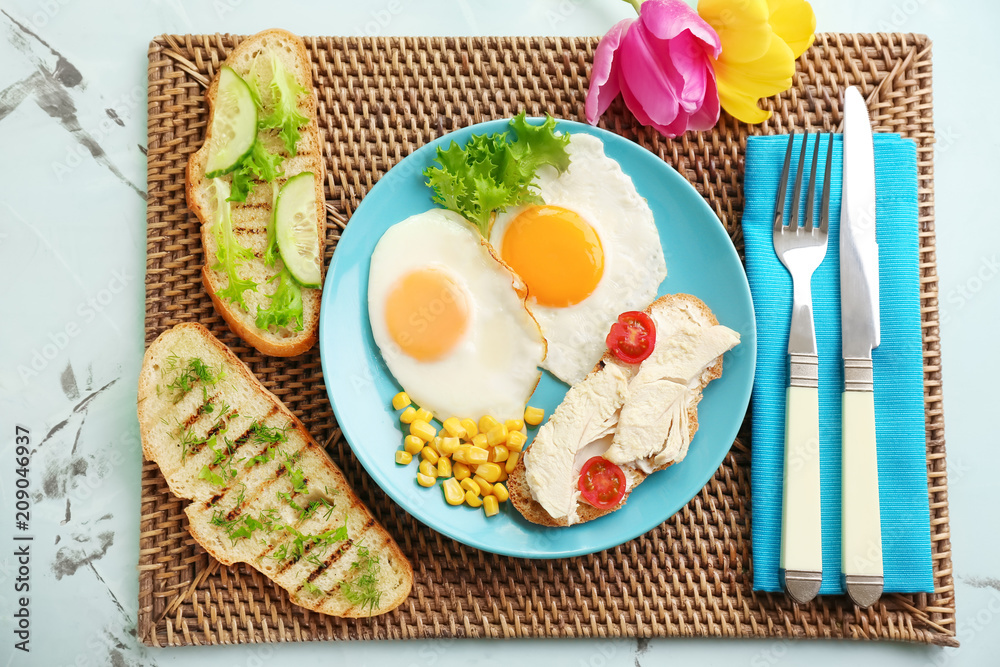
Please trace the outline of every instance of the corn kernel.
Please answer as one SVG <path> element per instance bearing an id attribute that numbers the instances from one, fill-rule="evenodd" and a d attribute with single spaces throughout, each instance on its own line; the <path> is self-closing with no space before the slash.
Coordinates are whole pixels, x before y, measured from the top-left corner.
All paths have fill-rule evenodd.
<path id="1" fill-rule="evenodd" d="M 471 447 L 470 445 L 460 445 L 458 449 L 452 454 L 452 458 L 453 462 L 462 463 L 468 463 L 468 454 Z"/>
<path id="2" fill-rule="evenodd" d="M 400 421 L 405 424 L 411 424 L 416 418 L 416 410 L 411 406 L 402 411 L 399 417 Z"/>
<path id="3" fill-rule="evenodd" d="M 479 485 L 471 478 L 467 478 L 460 481 L 460 486 L 467 491 L 478 495 L 481 490 Z"/>
<path id="4" fill-rule="evenodd" d="M 471 475 L 471 470 L 467 464 L 460 462 L 455 462 L 452 466 L 454 477 L 460 482 L 470 477 Z"/>
<path id="5" fill-rule="evenodd" d="M 478 485 L 479 489 L 479 493 L 484 496 L 492 493 L 492 484 L 487 480 L 477 474 L 472 478 L 474 482 Z"/>
<path id="6" fill-rule="evenodd" d="M 467 433 L 464 437 L 470 440 L 479 433 L 477 422 L 471 419 L 467 418 L 460 421 L 460 423 Z"/>
<path id="7" fill-rule="evenodd" d="M 485 415 L 479 420 L 478 427 L 479 432 L 485 434 L 493 428 L 499 425 L 499 422 L 493 417 L 489 415 Z"/>
<path id="8" fill-rule="evenodd" d="M 392 403 L 393 409 L 398 410 L 402 410 L 411 405 L 411 401 L 407 393 L 402 391 L 393 396 Z"/>
<path id="9" fill-rule="evenodd" d="M 433 414 L 428 410 L 424 408 L 418 408 L 416 412 L 416 418 L 426 422 L 430 422 L 433 418 Z"/>
<path id="10" fill-rule="evenodd" d="M 509 450 L 505 446 L 499 445 L 491 449 L 490 460 L 492 462 L 501 462 L 506 461 L 509 455 Z"/>
<path id="11" fill-rule="evenodd" d="M 428 461 L 425 460 L 420 462 L 418 469 L 419 473 L 430 477 L 437 478 L 437 470 L 436 466 Z"/>
<path id="12" fill-rule="evenodd" d="M 520 452 L 511 452 L 509 457 L 505 464 L 505 471 L 509 474 L 513 472 L 519 460 L 520 456 Z"/>
<path id="13" fill-rule="evenodd" d="M 412 462 L 412 454 L 406 451 L 402 450 L 398 450 L 395 454 L 395 463 L 402 465 L 406 465 Z"/>
<path id="14" fill-rule="evenodd" d="M 459 419 L 455 417 L 450 417 L 443 422 L 443 430 L 447 432 L 450 436 L 458 438 L 464 438 L 466 434 L 465 429 L 461 424 Z"/>
<path id="15" fill-rule="evenodd" d="M 483 503 L 482 499 L 476 494 L 471 491 L 467 491 L 465 494 L 465 502 L 470 506 L 474 508 L 480 507 Z"/>
<path id="16" fill-rule="evenodd" d="M 544 419 L 545 411 L 542 409 L 530 406 L 526 406 L 524 413 L 524 422 L 529 425 L 534 426 L 538 426 Z"/>
<path id="17" fill-rule="evenodd" d="M 498 425 L 489 430 L 487 434 L 487 440 L 490 447 L 504 444 L 507 441 L 508 433 L 507 427 L 499 423 Z"/>
<path id="18" fill-rule="evenodd" d="M 499 503 L 497 498 L 493 496 L 485 496 L 482 501 L 484 511 L 487 517 L 496 515 L 499 511 Z"/>
<path id="19" fill-rule="evenodd" d="M 480 465 L 488 462 L 489 457 L 489 453 L 487 449 L 474 446 L 471 446 L 468 451 L 465 462 L 470 465 Z"/>
<path id="20" fill-rule="evenodd" d="M 432 440 L 427 442 L 427 446 L 433 448 L 436 453 L 440 454 L 441 450 L 441 442 L 442 438 L 439 436 L 435 436 Z"/>
<path id="21" fill-rule="evenodd" d="M 418 437 L 427 442 L 431 442 L 436 435 L 436 430 L 425 420 L 414 419 L 410 425 L 410 434 Z"/>
<path id="22" fill-rule="evenodd" d="M 457 451 L 460 446 L 460 440 L 456 437 L 445 437 L 441 439 L 441 443 L 439 451 L 442 455 L 449 456 L 453 455 Z"/>
<path id="23" fill-rule="evenodd" d="M 436 482 L 436 478 L 426 475 L 422 473 L 419 473 L 416 475 L 418 484 L 424 487 L 429 487 L 433 486 Z"/>
<path id="24" fill-rule="evenodd" d="M 424 446 L 423 440 L 413 435 L 409 435 L 404 438 L 404 448 L 410 455 L 415 455 L 420 453 Z"/>
<path id="25" fill-rule="evenodd" d="M 480 433 L 473 437 L 471 441 L 473 445 L 484 449 L 488 447 L 488 439 L 485 433 Z"/>
<path id="26" fill-rule="evenodd" d="M 526 441 L 526 435 L 520 431 L 509 433 L 506 445 L 510 451 L 521 451 Z"/>
<path id="27" fill-rule="evenodd" d="M 452 476 L 453 467 L 451 461 L 446 457 L 440 457 L 437 463 L 437 477 L 447 478 Z"/>
<path id="28" fill-rule="evenodd" d="M 456 506 L 462 504 L 465 499 L 465 492 L 457 481 L 453 478 L 449 478 L 444 481 L 442 485 L 446 501 L 449 505 Z"/>
<path id="29" fill-rule="evenodd" d="M 476 477 L 481 477 L 491 484 L 495 482 L 500 475 L 502 469 L 501 466 L 496 463 L 486 463 L 476 467 Z"/>
<path id="30" fill-rule="evenodd" d="M 509 493 L 505 486 L 501 483 L 496 483 L 494 486 L 493 494 L 499 502 L 506 502 L 509 498 Z"/>
<path id="31" fill-rule="evenodd" d="M 506 482 L 508 478 L 508 474 L 505 468 L 501 472 L 500 476 L 497 481 L 500 482 Z"/>
<path id="32" fill-rule="evenodd" d="M 524 427 L 524 421 L 520 419 L 513 419 L 511 420 L 506 420 L 505 425 L 508 431 L 508 432 L 521 431 Z"/>
<path id="33" fill-rule="evenodd" d="M 428 445 L 422 449 L 420 454 L 423 460 L 430 463 L 432 465 L 436 466 L 440 458 L 439 454 L 434 450 L 432 446 Z"/>

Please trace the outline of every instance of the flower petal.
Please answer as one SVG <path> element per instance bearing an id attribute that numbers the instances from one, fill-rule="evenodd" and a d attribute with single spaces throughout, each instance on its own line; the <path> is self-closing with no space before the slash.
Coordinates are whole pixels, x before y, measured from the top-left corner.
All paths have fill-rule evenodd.
<path id="1" fill-rule="evenodd" d="M 787 43 L 793 53 L 793 57 L 797 58 L 813 43 L 816 24 L 815 14 L 810 4 L 805 0 L 768 0 L 770 12 L 770 24 L 776 34 Z"/>
<path id="2" fill-rule="evenodd" d="M 656 38 L 663 40 L 671 40 L 685 30 L 691 31 L 692 35 L 704 44 L 708 53 L 714 57 L 718 57 L 722 47 L 718 34 L 691 8 L 679 0 L 650 0 L 641 4 L 639 20 Z"/>
<path id="3" fill-rule="evenodd" d="M 619 67 L 616 58 L 622 39 L 635 19 L 624 19 L 613 26 L 601 39 L 595 51 L 590 83 L 585 104 L 587 122 L 595 126 L 599 118 L 607 109 L 620 92 L 619 75 Z"/>
<path id="4" fill-rule="evenodd" d="M 683 83 L 672 64 L 666 42 L 657 39 L 647 31 L 641 19 L 628 33 L 622 43 L 619 56 L 621 65 L 620 82 L 623 94 L 630 109 L 643 124 L 667 125 L 675 119 L 680 108 L 678 92 Z M 643 115 L 649 122 L 641 120 Z"/>
<path id="5" fill-rule="evenodd" d="M 703 104 L 695 111 L 691 115 L 688 121 L 688 129 L 700 131 L 708 130 L 715 126 L 719 119 L 720 113 L 720 98 L 718 93 L 716 79 L 714 73 L 711 71 L 706 79 L 706 91 Z"/>
<path id="6" fill-rule="evenodd" d="M 750 123 L 758 123 L 768 118 L 771 113 L 757 108 L 757 100 L 782 92 L 791 86 L 795 67 L 795 60 L 790 48 L 780 39 L 773 39 L 767 53 L 757 60 L 746 63 L 729 63 L 721 60 L 716 63 L 715 70 L 721 104 L 724 109 L 739 120 Z"/>
<path id="7" fill-rule="evenodd" d="M 698 0 L 698 13 L 717 33 L 723 46 L 722 58 L 730 62 L 745 62 L 757 59 L 765 53 L 773 33 L 768 21 L 770 14 L 767 0 L 744 0 L 735 9 L 732 0 Z"/>

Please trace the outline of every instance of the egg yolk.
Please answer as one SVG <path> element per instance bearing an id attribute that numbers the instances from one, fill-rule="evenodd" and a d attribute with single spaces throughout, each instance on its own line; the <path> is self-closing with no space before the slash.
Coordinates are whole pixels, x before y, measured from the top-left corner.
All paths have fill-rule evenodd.
<path id="1" fill-rule="evenodd" d="M 575 212 L 558 206 L 541 205 L 528 208 L 515 217 L 503 235 L 501 255 L 504 261 L 520 276 L 527 286 L 529 295 L 541 305 L 553 307 L 571 306 L 586 299 L 596 288 L 603 274 L 604 262 L 603 247 L 593 227 Z"/>
<path id="2" fill-rule="evenodd" d="M 469 320 L 468 306 L 465 293 L 446 272 L 436 268 L 422 268 L 407 273 L 391 289 L 386 300 L 385 317 L 389 334 L 403 353 L 419 361 L 433 361 L 442 357 L 456 345 L 468 328 Z"/>

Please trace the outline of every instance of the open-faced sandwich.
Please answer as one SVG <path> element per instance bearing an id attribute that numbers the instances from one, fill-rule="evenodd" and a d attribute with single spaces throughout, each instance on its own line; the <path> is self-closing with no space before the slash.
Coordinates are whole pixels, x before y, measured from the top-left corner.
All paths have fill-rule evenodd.
<path id="1" fill-rule="evenodd" d="M 685 294 L 663 296 L 642 312 L 625 313 L 612 328 L 606 340 L 608 351 L 597 366 L 580 382 L 573 385 L 512 472 L 507 483 L 511 501 L 524 517 L 536 524 L 566 526 L 595 519 L 622 507 L 631 491 L 653 473 L 682 460 L 698 427 L 697 408 L 706 384 L 722 375 L 722 355 L 739 343 L 739 334 L 720 324 L 702 300 Z"/>
<path id="2" fill-rule="evenodd" d="M 311 71 L 304 43 L 299 37 L 281 30 L 268 30 L 241 42 L 226 59 L 205 94 L 210 110 L 205 144 L 189 158 L 186 179 L 187 206 L 201 221 L 205 262 L 201 276 L 215 306 L 232 331 L 266 355 L 293 356 L 305 352 L 317 341 L 325 238 L 324 169 Z"/>
<path id="3" fill-rule="evenodd" d="M 294 603 L 325 614 L 348 617 L 378 615 L 398 607 L 409 594 L 413 581 L 412 567 L 395 542 L 354 493 L 345 478 L 296 417 L 254 377 L 249 368 L 200 324 L 180 324 L 160 335 L 146 350 L 139 381 L 138 411 L 143 449 L 146 458 L 157 463 L 173 494 L 191 501 L 185 508 L 192 536 L 222 564 L 248 563 L 286 590 Z"/>

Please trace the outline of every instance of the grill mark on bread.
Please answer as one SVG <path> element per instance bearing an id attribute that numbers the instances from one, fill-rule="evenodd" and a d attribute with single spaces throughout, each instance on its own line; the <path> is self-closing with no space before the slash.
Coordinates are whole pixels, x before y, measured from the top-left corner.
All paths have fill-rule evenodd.
<path id="1" fill-rule="evenodd" d="M 205 409 L 207 405 L 214 403 L 216 398 L 221 394 L 221 392 L 217 392 L 210 397 L 206 399 L 184 422 L 181 430 L 191 427 L 198 418 L 204 414 L 206 414 Z"/>
<path id="2" fill-rule="evenodd" d="M 238 411 L 233 410 L 223 418 L 220 418 L 206 434 L 200 442 L 193 444 L 187 453 L 190 456 L 197 455 L 204 447 L 211 438 L 216 435 L 222 430 L 224 421 L 227 426 L 229 421 L 238 415 Z"/>

